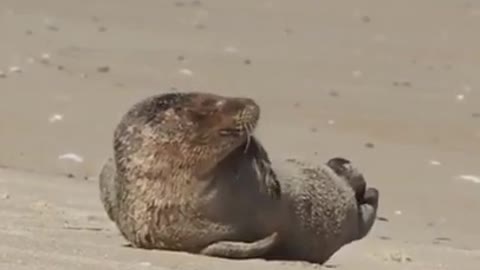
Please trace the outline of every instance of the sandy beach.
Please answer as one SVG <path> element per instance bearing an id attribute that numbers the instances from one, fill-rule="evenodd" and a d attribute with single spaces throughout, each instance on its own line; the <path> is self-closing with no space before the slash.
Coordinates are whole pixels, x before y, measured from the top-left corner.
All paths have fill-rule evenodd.
<path id="1" fill-rule="evenodd" d="M 322 162 L 335 155 L 349 158 L 361 168 L 369 184 L 381 191 L 379 220 L 366 238 L 344 247 L 323 267 L 339 269 L 448 269 L 463 270 L 478 269 L 480 265 L 480 105 L 479 47 L 480 4 L 473 1 L 436 0 L 406 1 L 367 0 L 357 1 L 216 0 L 154 1 L 0 0 L 0 240 L 0 269 L 227 269 L 312 269 L 321 267 L 299 262 L 270 262 L 262 260 L 228 260 L 162 251 L 148 251 L 129 248 L 105 214 L 99 199 L 97 177 L 102 162 L 111 154 L 113 129 L 129 106 L 147 96 L 170 91 L 202 91 L 255 98 L 263 110 L 257 134 L 272 156 L 280 158 L 299 158 Z"/>

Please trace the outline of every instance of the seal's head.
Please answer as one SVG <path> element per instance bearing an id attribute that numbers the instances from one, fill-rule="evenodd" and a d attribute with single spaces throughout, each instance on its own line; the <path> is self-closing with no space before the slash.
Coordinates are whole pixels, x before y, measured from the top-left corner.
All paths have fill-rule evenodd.
<path id="1" fill-rule="evenodd" d="M 176 167 L 185 170 L 189 169 L 199 173 L 206 172 L 238 147 L 248 141 L 259 120 L 260 109 L 253 99 L 236 97 L 229 97 L 206 93 L 194 92 L 186 93 L 171 93 L 151 97 L 137 104 L 127 113 L 115 132 L 115 149 L 118 156 L 128 155 L 130 162 L 136 158 L 145 162 L 150 160 L 160 166 L 165 166 L 172 169 Z"/>

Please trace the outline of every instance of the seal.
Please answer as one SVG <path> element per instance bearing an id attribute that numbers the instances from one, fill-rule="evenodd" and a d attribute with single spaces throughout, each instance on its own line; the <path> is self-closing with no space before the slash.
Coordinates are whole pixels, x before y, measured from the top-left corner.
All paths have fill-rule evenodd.
<path id="1" fill-rule="evenodd" d="M 260 109 L 253 99 L 223 96 L 207 93 L 190 92 L 162 94 L 147 98 L 133 105 L 122 118 L 115 129 L 113 139 L 113 158 L 108 159 L 102 167 L 99 177 L 100 198 L 109 218 L 114 222 L 121 233 L 135 248 L 174 250 L 230 258 L 250 258 L 264 256 L 278 241 L 278 233 L 264 224 L 266 209 L 258 205 L 272 205 L 281 198 L 281 188 L 274 172 L 270 167 L 270 162 L 260 143 L 251 136 L 260 118 Z"/>
<path id="2" fill-rule="evenodd" d="M 281 201 L 274 211 L 277 215 L 273 219 L 281 225 L 275 229 L 279 235 L 278 242 L 266 256 L 271 259 L 296 260 L 308 261 L 312 263 L 323 264 L 336 252 L 345 245 L 365 237 L 374 225 L 378 208 L 379 194 L 378 190 L 374 188 L 366 188 L 366 182 L 362 174 L 346 158 L 331 158 L 326 164 L 321 163 L 317 165 L 292 159 L 284 160 L 274 160 L 273 167 L 282 187 Z"/>

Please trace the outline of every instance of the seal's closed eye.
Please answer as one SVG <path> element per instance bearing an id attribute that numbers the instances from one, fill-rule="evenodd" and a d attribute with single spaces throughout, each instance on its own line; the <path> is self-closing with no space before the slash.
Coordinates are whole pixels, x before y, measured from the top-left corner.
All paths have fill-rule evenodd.
<path id="1" fill-rule="evenodd" d="M 224 128 L 226 129 L 221 129 L 219 130 L 219 134 L 222 136 L 239 136 L 244 131 L 240 128 Z"/>

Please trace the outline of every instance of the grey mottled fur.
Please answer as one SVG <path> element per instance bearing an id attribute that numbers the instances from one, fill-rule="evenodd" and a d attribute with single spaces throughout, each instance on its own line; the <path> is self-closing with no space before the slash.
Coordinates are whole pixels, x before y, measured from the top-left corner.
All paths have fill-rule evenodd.
<path id="1" fill-rule="evenodd" d="M 273 172 L 269 171 L 255 147 L 239 147 L 247 141 L 250 131 L 258 120 L 258 106 L 251 99 L 230 98 L 204 93 L 178 93 L 155 96 L 142 101 L 132 107 L 121 120 L 114 133 L 114 157 L 105 163 L 99 177 L 100 196 L 106 212 L 122 234 L 136 248 L 175 250 L 232 258 L 247 258 L 263 256 L 278 240 L 278 234 L 270 229 L 261 230 L 264 210 L 257 206 L 278 200 L 281 190 Z"/>
<path id="2" fill-rule="evenodd" d="M 162 168 L 158 162 L 166 160 L 161 155 L 152 160 L 146 152 L 155 147 L 151 140 L 144 140 L 146 133 L 139 133 L 130 138 L 127 130 L 144 130 L 150 122 L 140 121 L 142 116 L 152 114 L 151 108 L 144 115 L 134 108 L 129 115 L 134 119 L 124 119 L 117 129 L 116 137 L 125 149 L 117 148 L 116 159 L 110 159 L 100 172 L 100 195 L 106 211 L 127 240 L 137 247 L 187 251 L 206 255 L 233 258 L 262 258 L 301 260 L 322 264 L 344 245 L 364 237 L 373 226 L 378 205 L 378 191 L 370 188 L 365 191 L 365 179 L 345 160 L 316 165 L 310 165 L 295 161 L 277 161 L 272 165 L 267 153 L 259 141 L 251 136 L 251 141 L 232 146 L 232 150 L 206 171 L 199 167 L 200 175 L 191 174 L 188 169 Z M 140 161 L 134 166 L 117 170 L 116 164 L 121 164 L 127 156 L 132 160 Z M 212 147 L 217 143 L 224 149 L 229 146 L 221 145 L 222 141 L 217 138 L 211 142 Z M 203 160 L 194 160 L 192 164 L 200 164 Z M 166 170 L 170 176 L 160 173 Z M 169 132 L 164 129 L 162 134 Z"/>
<path id="3" fill-rule="evenodd" d="M 303 260 L 323 264 L 337 251 L 343 246 L 351 242 L 365 237 L 371 229 L 375 221 L 378 204 L 378 191 L 373 188 L 368 188 L 363 195 L 363 199 L 359 202 L 356 197 L 356 191 L 351 186 L 352 181 L 364 181 L 363 176 L 355 179 L 349 178 L 352 174 L 347 174 L 347 178 L 338 174 L 327 165 L 322 164 L 314 165 L 293 160 L 283 161 L 278 159 L 273 165 L 282 187 L 281 203 L 276 210 L 280 214 L 275 218 L 284 224 L 278 231 L 280 244 L 276 245 L 275 249 L 269 254 L 271 258 L 294 260 Z"/>

